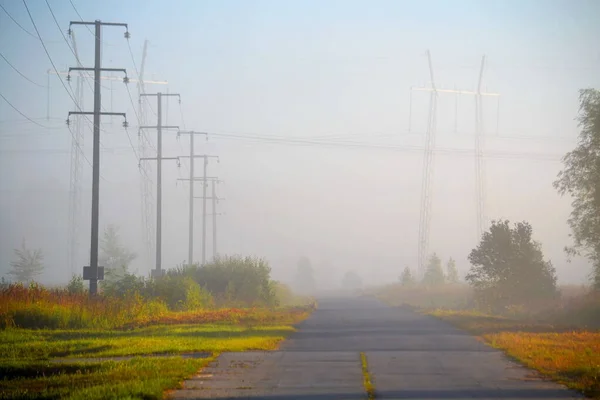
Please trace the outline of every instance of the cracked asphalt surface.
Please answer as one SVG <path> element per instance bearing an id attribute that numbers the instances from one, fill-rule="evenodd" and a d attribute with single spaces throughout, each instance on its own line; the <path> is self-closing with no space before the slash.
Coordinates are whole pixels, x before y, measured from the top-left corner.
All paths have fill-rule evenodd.
<path id="1" fill-rule="evenodd" d="M 360 360 L 360 351 L 366 354 L 376 399 L 506 399 L 514 400 L 573 399 L 581 397 L 557 384 L 541 379 L 536 373 L 508 360 L 502 353 L 485 345 L 473 337 L 435 318 L 417 314 L 409 310 L 389 307 L 372 298 L 364 297 L 319 298 L 319 307 L 281 347 L 279 351 L 269 352 L 225 353 L 196 376 L 185 382 L 184 389 L 173 392 L 171 397 L 177 399 L 260 399 L 303 400 L 366 399 Z"/>

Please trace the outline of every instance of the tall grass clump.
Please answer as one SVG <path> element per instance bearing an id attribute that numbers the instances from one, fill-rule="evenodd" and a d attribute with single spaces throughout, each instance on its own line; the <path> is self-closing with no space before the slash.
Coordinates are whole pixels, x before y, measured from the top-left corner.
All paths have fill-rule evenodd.
<path id="1" fill-rule="evenodd" d="M 185 320 L 200 323 L 223 321 L 233 322 L 255 318 L 272 318 L 280 319 L 284 316 L 273 312 L 277 306 L 299 307 L 298 313 L 306 312 L 310 300 L 295 296 L 287 286 L 270 279 L 271 270 L 267 262 L 262 259 L 247 257 L 221 257 L 204 266 L 183 266 L 170 270 L 161 279 L 146 279 L 125 272 L 116 279 L 101 281 L 99 295 L 89 297 L 81 277 L 74 277 L 65 288 L 49 288 L 33 283 L 28 286 L 19 283 L 11 284 L 3 281 L 0 287 L 0 329 L 15 328 L 49 329 L 108 328 L 127 328 L 157 323 L 180 323 Z"/>
<path id="2" fill-rule="evenodd" d="M 149 319 L 151 315 L 158 315 L 168 312 L 168 308 L 164 302 L 158 299 L 145 299 L 138 295 L 133 295 L 126 298 L 113 298 L 105 296 L 98 296 L 92 299 L 85 293 L 70 292 L 68 288 L 58 289 L 49 289 L 37 284 L 32 284 L 28 286 L 18 283 L 13 283 L 0 288 L 0 330 L 12 327 L 40 329 L 112 328 L 121 326 L 132 321 Z"/>

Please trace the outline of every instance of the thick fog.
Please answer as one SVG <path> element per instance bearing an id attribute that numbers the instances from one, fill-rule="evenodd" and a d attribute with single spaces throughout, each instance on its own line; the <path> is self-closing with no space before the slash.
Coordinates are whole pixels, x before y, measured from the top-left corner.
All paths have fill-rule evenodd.
<path id="1" fill-rule="evenodd" d="M 219 186 L 218 245 L 218 253 L 263 256 L 270 261 L 275 279 L 291 281 L 300 256 L 311 258 L 320 287 L 338 286 L 345 271 L 354 270 L 369 284 L 396 281 L 404 266 L 417 267 L 424 143 L 429 109 L 429 92 L 411 91 L 411 86 L 432 86 L 426 50 L 430 50 L 436 87 L 476 91 L 482 55 L 486 55 L 482 90 L 501 94 L 483 98 L 486 221 L 499 218 L 530 222 L 546 257 L 554 261 L 560 283 L 584 283 L 591 268 L 582 258 L 569 263 L 562 247 L 570 244 L 567 220 L 571 209 L 569 197 L 561 198 L 551 184 L 562 167 L 561 157 L 575 146 L 577 137 L 578 89 L 600 86 L 600 3 L 589 1 L 414 1 L 286 1 L 116 1 L 90 2 L 72 1 L 84 20 L 129 23 L 131 55 L 121 27 L 103 27 L 102 63 L 105 68 L 126 68 L 129 77 L 137 80 L 145 40 L 149 40 L 143 78 L 169 84 L 145 84 L 146 93 L 179 93 L 181 104 L 173 97 L 163 103 L 163 123 L 210 134 L 196 137 L 195 153 L 218 155 L 220 161 L 210 160 L 207 174 L 224 180 Z M 0 98 L 0 276 L 6 276 L 14 250 L 25 239 L 29 247 L 44 249 L 46 267 L 41 282 L 63 283 L 89 263 L 91 191 L 91 165 L 82 158 L 77 270 L 69 266 L 69 201 L 72 136 L 65 123 L 68 112 L 77 110 L 61 82 L 74 90 L 75 80 L 47 72 L 54 69 L 22 2 L 3 0 L 0 21 L 0 93 L 35 125 Z M 445 258 L 454 257 L 463 276 L 468 268 L 467 254 L 477 245 L 475 165 L 475 96 L 439 93 L 437 105 L 436 151 L 433 170 L 429 250 Z M 127 112 L 128 132 L 121 126 L 121 117 L 103 117 L 101 137 L 100 232 L 109 224 L 118 225 L 124 243 L 139 254 L 131 269 L 146 276 L 154 265 L 154 250 L 145 246 L 138 141 L 138 90 L 136 84 L 102 80 L 103 111 Z M 169 268 L 188 260 L 188 182 L 176 180 L 189 177 L 189 159 L 182 159 L 180 168 L 175 161 L 163 161 L 163 268 Z M 30 12 L 49 55 L 60 72 L 77 65 L 64 37 L 71 21 L 81 20 L 68 1 L 28 1 Z M 82 65 L 93 67 L 94 36 L 83 26 L 73 26 Z M 189 137 L 164 130 L 163 156 L 189 155 Z M 195 262 L 201 259 L 202 203 L 195 199 Z M 92 125 L 86 122 L 82 147 L 87 160 L 92 160 Z M 82 109 L 92 111 L 92 78 L 84 86 Z M 156 125 L 156 98 L 148 98 L 152 109 L 145 105 L 146 125 Z M 207 223 L 207 258 L 212 258 L 212 216 Z M 155 183 L 156 161 L 141 161 Z M 148 138 L 156 145 L 156 130 L 147 129 Z M 202 176 L 202 160 L 196 160 L 196 176 Z"/>

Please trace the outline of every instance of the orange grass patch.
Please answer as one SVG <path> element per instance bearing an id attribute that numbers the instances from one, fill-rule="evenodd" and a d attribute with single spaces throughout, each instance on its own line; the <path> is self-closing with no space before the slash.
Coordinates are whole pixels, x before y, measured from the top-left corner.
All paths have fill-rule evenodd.
<path id="1" fill-rule="evenodd" d="M 483 335 L 483 338 L 495 348 L 505 350 L 508 355 L 517 359 L 527 366 L 547 375 L 571 388 L 579 390 L 585 394 L 600 399 L 600 332 L 531 333 L 527 332 L 500 332 Z"/>
<path id="2" fill-rule="evenodd" d="M 430 313 L 435 316 L 447 321 L 458 327 L 482 338 L 493 347 L 501 350 L 530 368 L 532 368 L 570 388 L 578 390 L 591 398 L 600 399 L 600 332 L 582 330 L 578 331 L 570 330 L 566 327 L 531 321 L 523 321 L 471 312 L 447 311 L 438 310 Z"/>

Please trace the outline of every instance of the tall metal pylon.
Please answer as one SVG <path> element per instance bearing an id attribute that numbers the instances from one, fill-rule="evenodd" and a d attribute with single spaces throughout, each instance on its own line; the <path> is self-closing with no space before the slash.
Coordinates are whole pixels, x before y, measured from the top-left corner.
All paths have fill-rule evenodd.
<path id="1" fill-rule="evenodd" d="M 486 196 L 485 187 L 485 168 L 482 145 L 483 127 L 482 94 L 481 89 L 484 69 L 485 67 L 485 54 L 482 58 L 477 88 L 477 93 L 475 97 L 475 119 L 476 123 L 475 130 L 475 179 L 476 193 L 477 215 L 477 240 L 479 240 L 486 228 L 487 223 L 485 209 Z"/>
<path id="2" fill-rule="evenodd" d="M 432 192 L 432 184 L 434 168 L 434 157 L 433 150 L 435 146 L 435 140 L 437 113 L 437 97 L 438 95 L 435 83 L 430 52 L 428 49 L 427 56 L 430 73 L 431 87 L 430 102 L 424 152 L 423 167 L 419 229 L 418 256 L 418 270 L 417 274 L 420 280 L 424 274 L 426 259 L 428 255 L 429 247 L 429 235 L 431 216 Z"/>
<path id="3" fill-rule="evenodd" d="M 142 239 L 145 246 L 145 251 L 148 263 L 152 263 L 152 251 L 155 245 L 154 237 L 155 235 L 155 228 L 153 216 L 154 205 L 153 190 L 154 192 L 153 183 L 148 174 L 141 174 L 140 178 L 142 210 Z M 145 40 L 142 54 L 137 87 L 139 100 L 138 105 L 139 125 L 143 126 L 147 125 L 146 113 L 143 100 L 145 92 L 144 79 L 145 63 L 147 55 L 148 40 Z M 140 157 L 146 158 L 150 156 L 151 143 L 147 133 L 144 129 L 140 128 L 138 132 L 138 139 Z"/>
<path id="4" fill-rule="evenodd" d="M 82 168 L 81 159 L 81 149 L 83 142 L 83 125 L 81 120 L 82 116 L 75 116 L 73 133 L 71 142 L 70 165 L 69 209 L 69 250 L 68 261 L 71 274 L 76 274 L 76 269 L 79 264 L 79 259 L 78 259 L 80 247 L 79 234 L 80 205 L 81 201 L 81 184 L 80 180 Z M 74 95 L 76 103 L 75 107 L 83 108 L 83 79 L 82 72 L 77 73 Z M 74 31 L 71 35 L 72 44 L 78 67 L 83 67 L 79 58 Z"/>
<path id="5" fill-rule="evenodd" d="M 482 92 L 482 81 L 485 64 L 485 56 L 483 56 L 480 69 L 477 90 L 441 89 L 435 85 L 430 52 L 427 51 L 428 62 L 430 71 L 431 87 L 410 87 L 411 92 L 409 108 L 409 132 L 412 124 L 412 91 L 424 91 L 431 92 L 423 167 L 423 172 L 419 229 L 418 258 L 418 275 L 422 279 L 429 250 L 429 242 L 431 213 L 433 168 L 436 126 L 437 122 L 437 96 L 441 93 L 455 94 L 455 112 L 454 131 L 457 132 L 458 110 L 458 95 L 474 95 L 476 99 L 475 118 L 475 159 L 476 213 L 477 223 L 476 230 L 479 239 L 486 227 L 485 200 L 485 176 L 482 140 L 483 134 L 483 123 L 482 100 L 484 96 L 496 97 L 499 105 L 499 93 Z M 500 119 L 497 114 L 497 121 Z"/>

